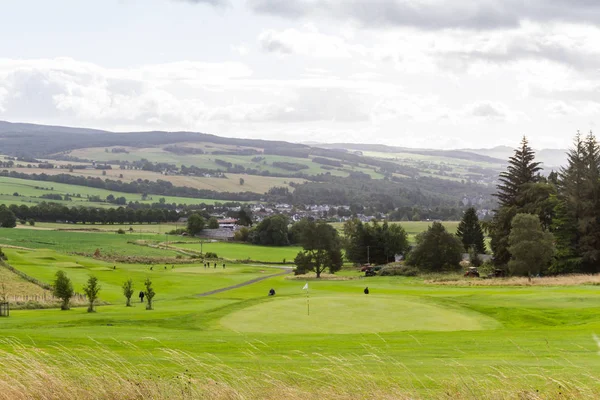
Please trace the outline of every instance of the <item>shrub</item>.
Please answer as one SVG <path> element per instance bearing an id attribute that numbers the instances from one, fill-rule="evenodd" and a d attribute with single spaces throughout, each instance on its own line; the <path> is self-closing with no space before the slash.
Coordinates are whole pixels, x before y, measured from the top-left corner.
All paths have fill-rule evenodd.
<path id="1" fill-rule="evenodd" d="M 126 306 L 129 307 L 131 306 L 131 298 L 134 292 L 132 279 L 128 279 L 123 285 L 122 287 L 123 289 L 123 293 L 126 298 Z"/>
<path id="2" fill-rule="evenodd" d="M 218 259 L 218 257 L 217 253 L 212 252 L 209 252 L 205 253 L 205 258 L 216 259 Z"/>
<path id="3" fill-rule="evenodd" d="M 152 283 L 150 279 L 148 278 L 147 278 L 144 284 L 146 289 L 144 292 L 145 296 L 147 300 L 146 310 L 151 310 L 153 309 L 152 302 L 153 298 L 155 295 L 155 293 L 152 287 Z"/>
<path id="4" fill-rule="evenodd" d="M 172 230 L 166 233 L 169 235 L 181 235 L 188 232 L 187 231 L 187 230 L 182 228 L 179 228 Z"/>
<path id="5" fill-rule="evenodd" d="M 53 295 L 58 298 L 62 300 L 61 310 L 70 310 L 70 300 L 74 293 L 73 287 L 71 281 L 64 272 L 59 270 L 56 274 L 56 278 L 54 282 L 53 289 Z"/>
<path id="6" fill-rule="evenodd" d="M 417 267 L 406 265 L 401 265 L 399 266 L 386 266 L 381 269 L 379 273 L 380 276 L 416 276 L 420 273 Z"/>
<path id="7" fill-rule="evenodd" d="M 94 308 L 96 300 L 97 300 L 99 292 L 101 288 L 98 284 L 98 279 L 94 276 L 90 276 L 88 280 L 86 285 L 84 286 L 83 290 L 88 300 L 88 307 L 87 312 L 92 313 L 90 312 L 95 312 Z"/>
<path id="8" fill-rule="evenodd" d="M 123 229 L 119 228 L 116 232 L 118 234 L 124 234 L 126 233 Z"/>

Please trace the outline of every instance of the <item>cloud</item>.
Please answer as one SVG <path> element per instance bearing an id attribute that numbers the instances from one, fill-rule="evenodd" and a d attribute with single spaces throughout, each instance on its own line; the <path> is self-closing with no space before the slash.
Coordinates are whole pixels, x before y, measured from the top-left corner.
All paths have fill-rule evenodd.
<path id="1" fill-rule="evenodd" d="M 267 30 L 262 32 L 259 36 L 258 40 L 262 50 L 270 53 L 287 54 L 298 54 L 310 57 L 323 58 L 349 58 L 354 54 L 366 52 L 360 46 L 351 44 L 341 37 L 321 33 L 315 27 L 308 25 L 303 30 L 293 29 L 288 29 L 279 31 L 273 30 Z"/>
<path id="2" fill-rule="evenodd" d="M 249 7 L 256 12 L 290 18 L 311 18 L 318 17 L 349 21 L 353 21 L 370 28 L 384 28 L 392 26 L 414 27 L 431 30 L 455 28 L 482 30 L 495 29 L 519 26 L 524 21 L 537 21 L 541 22 L 558 21 L 584 22 L 594 24 L 600 23 L 600 2 L 593 0 L 455 0 L 451 2 L 445 0 L 425 0 L 421 1 L 405 0 L 248 0 Z"/>
<path id="3" fill-rule="evenodd" d="M 182 3 L 197 4 L 205 4 L 218 7 L 222 6 L 226 6 L 230 4 L 229 0 L 170 0 L 173 1 Z"/>
<path id="4" fill-rule="evenodd" d="M 501 64 L 525 60 L 549 61 L 584 71 L 589 70 L 593 71 L 600 67 L 600 48 L 597 44 L 600 39 L 600 29 L 589 26 L 581 26 L 570 24 L 553 24 L 549 26 L 527 23 L 522 28 L 476 35 L 461 38 L 462 34 L 457 34 L 452 42 L 447 42 L 445 48 L 438 48 L 437 58 L 449 58 L 468 63 L 480 61 Z"/>
<path id="5" fill-rule="evenodd" d="M 502 109 L 506 107 L 488 102 L 482 102 L 470 105 L 466 107 L 466 115 L 474 117 L 484 118 L 499 119 L 504 119 L 507 117 L 507 113 Z"/>

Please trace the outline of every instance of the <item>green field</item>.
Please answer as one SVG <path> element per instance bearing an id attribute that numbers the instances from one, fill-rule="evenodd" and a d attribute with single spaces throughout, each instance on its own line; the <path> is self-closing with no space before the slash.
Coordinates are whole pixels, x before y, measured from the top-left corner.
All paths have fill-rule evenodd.
<path id="1" fill-rule="evenodd" d="M 133 162 L 145 158 L 153 162 L 169 163 L 179 166 L 183 165 L 201 168 L 227 170 L 214 161 L 218 159 L 248 168 L 280 174 L 293 175 L 294 172 L 272 166 L 272 162 L 289 162 L 303 164 L 309 167 L 300 172 L 310 175 L 314 175 L 329 172 L 333 175 L 347 177 L 351 171 L 358 171 L 369 174 L 376 179 L 382 179 L 383 175 L 375 171 L 374 167 L 364 166 L 351 166 L 345 163 L 343 167 L 330 170 L 323 169 L 320 164 L 313 162 L 311 158 L 302 158 L 272 155 L 259 155 L 265 159 L 259 162 L 251 161 L 257 155 L 220 155 L 214 154 L 180 155 L 163 150 L 161 146 L 150 148 L 128 148 L 129 153 L 107 153 L 104 148 L 91 148 L 72 150 L 69 155 L 85 159 L 93 159 L 97 161 L 104 162 L 117 160 Z"/>
<path id="2" fill-rule="evenodd" d="M 165 241 L 165 235 L 151 234 L 129 234 L 121 235 L 114 233 L 96 233 L 61 231 L 29 229 L 12 229 L 0 228 L 0 246 L 6 245 L 36 249 L 49 249 L 64 252 L 75 252 L 93 254 L 97 248 L 103 254 L 130 256 L 165 257 L 175 256 L 179 254 L 173 250 L 160 249 L 134 244 L 134 242 L 140 241 L 151 244 L 157 244 Z"/>
<path id="3" fill-rule="evenodd" d="M 390 224 L 397 224 L 401 225 L 408 235 L 409 241 L 414 242 L 416 235 L 427 230 L 431 225 L 434 221 L 404 221 L 400 222 L 390 222 Z M 455 233 L 459 225 L 460 221 L 443 221 L 441 222 L 447 230 L 451 233 Z M 338 231 L 342 232 L 344 223 L 332 223 L 331 225 L 335 227 Z"/>
<path id="4" fill-rule="evenodd" d="M 354 398 L 525 399 L 594 398 L 600 390 L 600 360 L 595 335 L 600 332 L 599 286 L 445 286 L 425 283 L 422 278 L 368 277 L 351 268 L 338 273 L 340 280 L 310 280 L 308 293 L 302 289 L 306 281 L 278 275 L 283 269 L 260 265 L 248 265 L 227 261 L 227 268 L 205 268 L 200 261 L 190 260 L 190 264 L 157 265 L 151 270 L 147 264 L 110 262 L 69 254 L 73 251 L 88 252 L 100 246 L 107 253 L 163 257 L 175 251 L 128 244 L 129 235 L 17 229 L 0 229 L 0 244 L 25 247 L 4 249 L 10 265 L 40 281 L 51 282 L 57 270 L 66 271 L 79 294 L 90 273 L 98 277 L 102 288 L 100 299 L 111 304 L 98 307 L 98 313 L 87 314 L 85 308 L 33 310 L 13 310 L 10 317 L 0 319 L 0 355 L 4 367 L 0 372 L 0 398 L 10 398 L 11 390 L 24 387 L 39 397 L 51 384 L 56 397 L 71 396 L 76 390 L 101 391 L 100 398 L 139 398 L 110 390 L 148 390 L 141 398 L 293 398 Z M 278 262 L 285 252 L 294 253 L 299 249 L 264 247 L 227 243 L 203 243 L 203 251 L 216 251 L 221 257 L 242 258 L 249 253 Z M 131 277 L 138 293 L 146 277 L 152 280 L 157 293 L 153 311 L 147 311 L 134 294 L 134 307 L 125 307 L 120 285 Z M 27 289 L 3 269 L 0 280 L 17 290 Z M 197 295 L 258 279 L 267 279 L 205 296 Z M 26 386 L 31 373 L 47 384 L 43 386 Z M 144 234 L 141 239 L 152 243 L 160 241 L 164 235 Z M 183 248 L 199 250 L 199 243 L 174 243 Z M 415 232 L 426 224 L 408 224 L 405 229 Z M 175 377 L 190 376 L 186 387 Z M 270 288 L 277 290 L 273 298 L 266 295 Z M 34 373 L 22 369 L 35 364 Z M 366 285 L 370 290 L 368 297 L 362 293 Z"/>
<path id="5" fill-rule="evenodd" d="M 80 205 L 89 206 L 93 206 L 114 207 L 114 205 L 106 203 L 95 203 L 87 201 L 87 196 L 99 196 L 104 199 L 111 194 L 117 197 L 125 197 L 127 202 L 134 201 L 146 204 L 156 203 L 161 198 L 165 198 L 166 203 L 187 204 L 214 204 L 218 202 L 225 202 L 209 199 L 201 199 L 180 197 L 153 195 L 149 195 L 147 200 L 142 200 L 142 194 L 137 194 L 125 193 L 95 188 L 51 182 L 20 179 L 16 178 L 0 177 L 0 204 L 24 204 L 37 203 L 43 201 L 53 201 L 40 198 L 41 195 L 48 194 L 70 195 L 73 201 L 57 201 L 63 204 L 70 206 L 76 206 Z M 20 196 L 13 196 L 16 192 Z"/>
<path id="6" fill-rule="evenodd" d="M 219 257 L 236 260 L 249 260 L 273 263 L 281 263 L 284 259 L 288 262 L 292 262 L 302 247 L 291 246 L 283 247 L 277 247 L 259 246 L 239 243 L 213 242 L 202 243 L 202 247 L 198 241 L 197 243 L 187 243 L 183 244 L 177 243 L 171 245 L 172 247 L 193 250 L 198 252 L 202 250 L 204 253 L 211 252 L 216 253 Z"/>

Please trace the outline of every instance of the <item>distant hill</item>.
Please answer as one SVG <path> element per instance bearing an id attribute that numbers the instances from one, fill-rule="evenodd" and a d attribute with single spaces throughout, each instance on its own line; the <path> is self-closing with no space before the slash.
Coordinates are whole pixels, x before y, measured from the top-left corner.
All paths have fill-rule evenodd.
<path id="1" fill-rule="evenodd" d="M 536 159 L 544 164 L 545 169 L 557 169 L 567 163 L 567 149 L 549 149 L 535 150 L 536 154 Z M 473 153 L 476 154 L 506 160 L 514 154 L 514 148 L 507 146 L 498 146 L 490 149 L 461 149 L 460 151 Z"/>

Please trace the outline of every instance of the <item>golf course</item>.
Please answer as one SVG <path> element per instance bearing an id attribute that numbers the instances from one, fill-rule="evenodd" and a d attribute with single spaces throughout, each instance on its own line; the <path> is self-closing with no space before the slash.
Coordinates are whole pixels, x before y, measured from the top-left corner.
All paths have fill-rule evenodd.
<path id="1" fill-rule="evenodd" d="M 238 244 L 216 243 L 209 250 L 228 260 L 206 267 L 201 260 L 181 259 L 175 246 L 164 247 L 164 235 L 124 235 L 25 229 L 0 229 L 0 245 L 6 257 L 0 277 L 10 300 L 11 294 L 41 300 L 45 290 L 10 272 L 8 266 L 39 282 L 52 283 L 57 271 L 64 271 L 72 281 L 75 292 L 80 294 L 90 275 L 97 277 L 101 287 L 96 313 L 88 313 L 84 304 L 75 304 L 68 312 L 55 308 L 28 309 L 33 304 L 13 307 L 8 318 L 0 318 L 0 399 L 31 398 L 97 398 L 153 398 L 220 399 L 305 398 L 500 398 L 594 398 L 600 390 L 600 361 L 596 336 L 600 331 L 598 285 L 570 283 L 569 278 L 546 285 L 541 277 L 526 285 L 470 285 L 465 279 L 446 285 L 424 277 L 368 277 L 349 265 L 335 275 L 316 280 L 313 276 L 297 277 L 284 265 L 237 262 L 252 250 L 266 262 L 283 258 L 282 249 Z M 136 297 L 150 278 L 156 293 L 151 311 Z M 126 307 L 121 285 L 130 278 L 133 282 L 132 307 Z M 96 245 L 107 256 L 99 258 L 77 253 L 93 253 Z M 119 263 L 123 253 L 140 258 Z M 182 244 L 183 248 L 198 247 L 199 243 Z M 271 287 L 277 294 L 268 297 Z M 370 295 L 362 293 L 369 286 Z"/>

